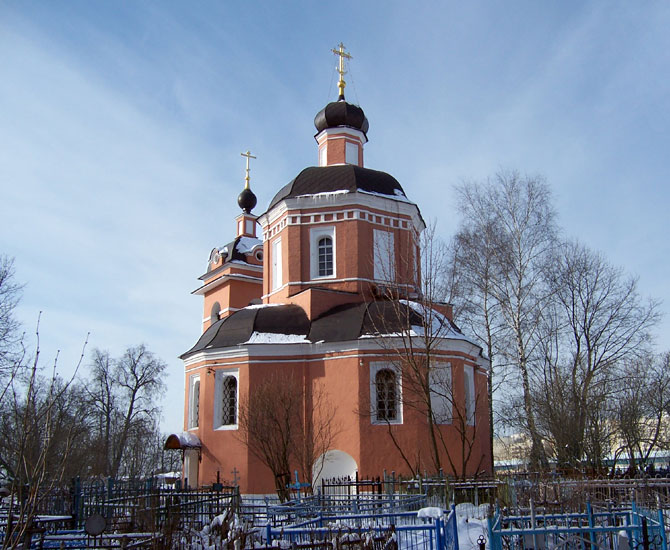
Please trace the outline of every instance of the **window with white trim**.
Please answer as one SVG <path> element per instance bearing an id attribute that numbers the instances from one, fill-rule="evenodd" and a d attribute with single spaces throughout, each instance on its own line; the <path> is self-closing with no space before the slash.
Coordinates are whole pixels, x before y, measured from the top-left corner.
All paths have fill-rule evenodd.
<path id="1" fill-rule="evenodd" d="M 238 425 L 238 410 L 239 396 L 238 371 L 218 370 L 215 375 L 215 385 L 214 412 L 213 416 L 215 429 L 237 429 Z"/>
<path id="2" fill-rule="evenodd" d="M 373 233 L 374 243 L 374 276 L 375 280 L 390 281 L 395 281 L 395 259 L 394 236 L 393 232 L 376 229 L 375 228 Z"/>
<path id="3" fill-rule="evenodd" d="M 189 377 L 189 397 L 188 420 L 188 429 L 198 428 L 199 422 L 200 391 L 200 375 L 193 375 Z"/>
<path id="4" fill-rule="evenodd" d="M 371 390 L 370 394 L 371 404 L 371 421 L 375 424 L 402 424 L 402 416 L 401 381 L 399 371 L 394 366 L 387 363 L 379 363 L 375 362 L 370 364 L 370 380 Z"/>
<path id="5" fill-rule="evenodd" d="M 272 242 L 271 247 L 271 290 L 275 290 L 281 287 L 282 283 L 282 255 L 281 238 L 278 238 Z"/>
<path id="6" fill-rule="evenodd" d="M 335 229 L 332 225 L 327 227 L 316 227 L 310 229 L 310 275 L 311 279 L 335 277 Z"/>
<path id="7" fill-rule="evenodd" d="M 429 379 L 430 399 L 434 424 L 451 424 L 453 419 L 453 401 L 452 370 L 451 363 L 438 362 L 431 365 L 429 373 Z"/>
<path id="8" fill-rule="evenodd" d="M 464 365 L 464 382 L 465 404 L 466 417 L 468 425 L 475 425 L 475 410 L 476 406 L 475 397 L 474 372 L 474 368 L 468 365 Z"/>

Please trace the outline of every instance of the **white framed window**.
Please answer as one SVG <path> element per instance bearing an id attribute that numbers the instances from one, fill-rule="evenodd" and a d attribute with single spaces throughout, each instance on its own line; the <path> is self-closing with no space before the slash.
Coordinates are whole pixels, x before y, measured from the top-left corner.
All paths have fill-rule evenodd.
<path id="1" fill-rule="evenodd" d="M 335 233 L 335 228 L 332 226 L 314 228 L 310 229 L 310 273 L 311 279 L 326 278 L 330 278 L 335 277 L 335 262 L 336 258 Z"/>
<path id="2" fill-rule="evenodd" d="M 239 387 L 239 371 L 235 370 L 218 370 L 215 375 L 215 391 L 213 416 L 214 420 L 214 429 L 231 430 L 238 428 Z"/>
<path id="3" fill-rule="evenodd" d="M 401 376 L 399 371 L 394 365 L 383 362 L 374 362 L 370 364 L 370 388 L 371 422 L 374 424 L 402 424 L 402 411 Z"/>
<path id="4" fill-rule="evenodd" d="M 188 419 L 188 429 L 198 428 L 199 424 L 200 393 L 200 375 L 191 375 L 189 378 L 189 396 Z"/>
<path id="5" fill-rule="evenodd" d="M 468 365 L 464 365 L 464 384 L 465 404 L 465 408 L 467 423 L 469 425 L 475 425 L 475 410 L 476 406 L 474 378 L 474 368 Z"/>
<path id="6" fill-rule="evenodd" d="M 276 238 L 271 245 L 271 290 L 276 290 L 282 286 L 282 255 L 281 238 Z"/>
<path id="7" fill-rule="evenodd" d="M 429 383 L 431 403 L 431 407 L 433 415 L 433 420 L 435 424 L 451 424 L 453 420 L 453 398 L 452 375 L 452 368 L 451 363 L 438 362 L 431 365 L 429 373 Z"/>
<path id="8" fill-rule="evenodd" d="M 359 148 L 356 144 L 347 141 L 345 148 L 345 162 L 348 164 L 359 165 Z"/>
<path id="9" fill-rule="evenodd" d="M 393 232 L 376 229 L 375 228 L 373 233 L 374 243 L 374 276 L 375 280 L 390 281 L 395 281 L 395 262 L 396 264 L 394 241 L 394 236 Z"/>

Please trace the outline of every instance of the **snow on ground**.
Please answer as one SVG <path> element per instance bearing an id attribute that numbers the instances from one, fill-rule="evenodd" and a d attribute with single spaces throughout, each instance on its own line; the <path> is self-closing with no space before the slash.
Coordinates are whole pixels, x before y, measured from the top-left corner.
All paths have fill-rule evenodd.
<path id="1" fill-rule="evenodd" d="M 479 547 L 477 541 L 480 536 L 483 536 L 488 544 L 488 531 L 486 518 L 482 519 L 474 518 L 475 517 L 468 518 L 464 516 L 457 515 L 457 524 L 459 544 L 459 550 L 478 550 Z"/>
<path id="2" fill-rule="evenodd" d="M 476 506 L 470 503 L 463 503 L 456 506 L 458 536 L 459 542 L 459 550 L 479 550 L 478 540 L 482 535 L 488 543 L 488 529 L 487 522 L 488 506 L 487 504 Z M 437 507 L 427 507 L 421 509 L 417 512 L 417 516 L 423 518 L 439 518 L 443 516 L 445 520 L 449 512 Z"/>

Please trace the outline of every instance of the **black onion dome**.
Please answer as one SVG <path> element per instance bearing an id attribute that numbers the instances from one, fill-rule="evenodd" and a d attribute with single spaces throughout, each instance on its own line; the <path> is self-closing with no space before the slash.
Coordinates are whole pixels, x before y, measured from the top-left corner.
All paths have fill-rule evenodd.
<path id="1" fill-rule="evenodd" d="M 360 191 L 386 195 L 392 198 L 402 199 L 406 200 L 406 196 L 399 182 L 392 176 L 387 173 L 353 165 L 333 165 L 320 167 L 309 167 L 305 169 L 293 180 L 279 191 L 272 200 L 268 208 L 270 210 L 283 199 L 300 196 L 339 191 L 346 191 L 353 192 Z"/>
<path id="2" fill-rule="evenodd" d="M 257 202 L 257 198 L 255 194 L 249 188 L 245 188 L 238 196 L 238 204 L 243 211 L 248 214 L 256 206 Z"/>
<path id="3" fill-rule="evenodd" d="M 320 132 L 328 128 L 343 127 L 349 127 L 361 131 L 366 135 L 369 128 L 369 123 L 362 109 L 358 106 L 348 103 L 342 99 L 328 104 L 315 116 L 314 123 L 317 131 Z"/>
<path id="4" fill-rule="evenodd" d="M 235 312 L 229 316 L 214 323 L 204 332 L 196 344 L 180 357 L 183 359 L 197 352 L 212 349 L 223 348 L 243 344 L 249 340 L 254 332 L 284 335 L 298 335 L 307 336 L 310 324 L 305 312 L 300 306 L 289 304 L 263 307 L 248 307 Z"/>

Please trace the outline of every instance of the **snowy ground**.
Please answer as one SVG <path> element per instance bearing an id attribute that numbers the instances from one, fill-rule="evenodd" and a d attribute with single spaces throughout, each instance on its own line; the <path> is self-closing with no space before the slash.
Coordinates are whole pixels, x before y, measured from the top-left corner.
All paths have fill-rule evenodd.
<path id="1" fill-rule="evenodd" d="M 458 504 L 456 508 L 457 518 L 457 524 L 459 544 L 459 550 L 478 550 L 478 538 L 483 536 L 485 541 L 488 543 L 487 521 L 488 505 L 481 505 L 477 508 L 472 504 Z"/>

